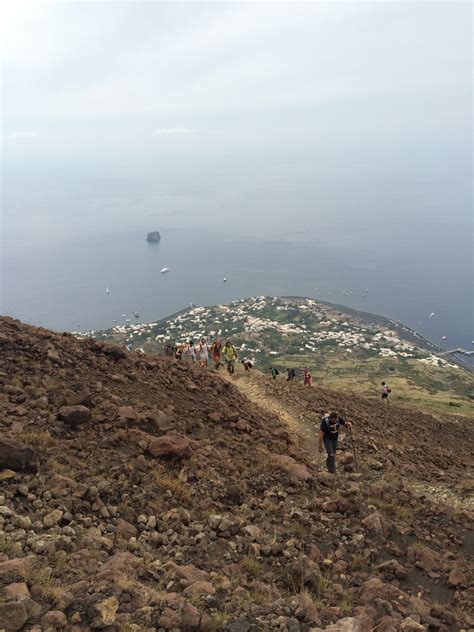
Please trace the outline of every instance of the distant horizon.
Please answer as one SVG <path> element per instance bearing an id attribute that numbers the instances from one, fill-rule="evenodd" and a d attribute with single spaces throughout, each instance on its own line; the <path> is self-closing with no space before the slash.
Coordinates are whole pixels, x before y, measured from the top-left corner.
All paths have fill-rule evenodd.
<path id="1" fill-rule="evenodd" d="M 472 333 L 472 14 L 470 2 L 271 3 L 51 2 L 2 3 L 2 175 L 0 254 L 0 310 L 33 323 L 67 330 L 109 326 L 124 313 L 162 316 L 191 301 L 206 304 L 259 293 L 313 295 L 317 286 L 324 301 L 351 292 L 346 305 L 401 321 L 436 343 L 470 348 Z M 144 238 L 150 230 L 159 230 L 163 237 L 158 248 L 147 251 Z M 173 268 L 166 280 L 158 275 L 163 266 Z M 219 281 L 224 275 L 232 279 L 223 289 Z M 361 295 L 365 287 L 375 290 L 366 298 Z M 113 290 L 105 301 L 105 287 Z"/>

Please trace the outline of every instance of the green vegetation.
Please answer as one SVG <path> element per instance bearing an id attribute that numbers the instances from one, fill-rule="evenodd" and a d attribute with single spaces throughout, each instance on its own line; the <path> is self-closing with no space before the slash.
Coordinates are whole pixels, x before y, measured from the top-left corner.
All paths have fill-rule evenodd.
<path id="1" fill-rule="evenodd" d="M 452 414 L 470 416 L 474 415 L 473 373 L 436 354 L 437 349 L 406 328 L 391 321 L 370 320 L 370 315 L 350 316 L 311 299 L 285 299 L 260 297 L 237 301 L 226 306 L 192 309 L 172 319 L 149 324 L 134 324 L 119 326 L 104 332 L 93 332 L 96 337 L 142 349 L 151 353 L 162 353 L 165 343 L 178 344 L 205 336 L 211 341 L 219 335 L 223 340 L 230 338 L 238 350 L 240 358 L 251 358 L 257 368 L 266 373 L 274 365 L 283 373 L 287 368 L 308 369 L 312 373 L 314 384 L 333 390 L 354 392 L 365 396 L 379 398 L 380 381 L 385 380 L 392 388 L 391 400 L 393 404 L 415 408 L 439 415 Z"/>

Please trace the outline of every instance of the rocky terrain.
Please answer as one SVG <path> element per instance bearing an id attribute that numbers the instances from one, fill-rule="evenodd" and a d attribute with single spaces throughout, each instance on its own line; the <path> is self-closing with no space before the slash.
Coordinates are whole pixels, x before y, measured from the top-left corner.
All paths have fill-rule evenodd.
<path id="1" fill-rule="evenodd" d="M 348 390 L 368 396 L 378 394 L 381 380 L 390 381 L 393 391 L 392 397 L 415 408 L 441 414 L 456 412 L 470 417 L 474 416 L 473 372 L 441 355 L 443 351 L 402 324 L 379 316 L 364 313 L 310 299 L 298 298 L 256 297 L 212 307 L 195 307 L 155 323 L 125 322 L 103 332 L 90 332 L 94 337 L 144 350 L 148 353 L 162 353 L 165 343 L 179 344 L 191 339 L 197 341 L 202 335 L 212 340 L 217 336 L 231 339 L 238 349 L 241 358 L 248 357 L 263 371 L 275 365 L 281 372 L 289 367 L 308 368 L 318 382 L 330 388 Z"/>
<path id="2" fill-rule="evenodd" d="M 367 632 L 467 630 L 474 627 L 472 572 L 472 507 L 467 496 L 473 481 L 468 476 L 473 424 L 455 418 L 437 419 L 342 393 L 260 380 L 260 392 L 285 406 L 295 427 L 271 407 L 250 401 L 236 379 L 234 384 L 212 371 L 124 349 L 100 340 L 79 340 L 70 334 L 58 334 L 1 317 L 0 321 L 0 629 L 39 631 L 202 631 Z M 356 456 L 347 435 L 342 444 L 335 478 L 324 471 L 309 430 L 330 407 L 353 419 Z M 441 503 L 424 490 L 441 485 L 461 501 Z"/>

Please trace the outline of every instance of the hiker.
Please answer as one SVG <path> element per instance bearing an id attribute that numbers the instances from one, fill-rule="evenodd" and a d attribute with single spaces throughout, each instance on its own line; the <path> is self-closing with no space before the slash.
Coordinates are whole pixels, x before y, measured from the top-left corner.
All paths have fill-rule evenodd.
<path id="1" fill-rule="evenodd" d="M 312 385 L 312 376 L 307 369 L 305 369 L 304 374 L 304 385 Z"/>
<path id="2" fill-rule="evenodd" d="M 202 369 L 203 368 L 207 367 L 208 363 L 209 355 L 209 348 L 206 342 L 205 338 L 201 338 L 198 349 L 199 365 Z"/>
<path id="3" fill-rule="evenodd" d="M 330 473 L 335 473 L 336 469 L 335 459 L 335 455 L 337 448 L 338 436 L 338 432 L 341 425 L 350 428 L 352 424 L 350 421 L 346 421 L 335 412 L 332 412 L 322 417 L 320 426 L 319 443 L 319 451 L 323 453 L 323 443 L 327 453 L 326 464 L 327 468 Z"/>
<path id="4" fill-rule="evenodd" d="M 182 345 L 178 345 L 180 346 L 176 346 L 174 356 L 177 360 L 181 360 L 182 359 L 182 355 L 184 350 L 184 346 Z"/>
<path id="5" fill-rule="evenodd" d="M 391 389 L 383 380 L 381 383 L 381 392 L 382 402 L 385 403 L 386 401 L 386 405 L 390 405 L 389 398 L 389 394 L 391 393 Z"/>
<path id="6" fill-rule="evenodd" d="M 293 368 L 289 368 L 287 371 L 287 381 L 293 381 L 296 376 L 296 370 Z"/>
<path id="7" fill-rule="evenodd" d="M 279 374 L 279 370 L 277 368 L 273 367 L 272 366 L 271 371 L 272 378 L 274 381 Z"/>
<path id="8" fill-rule="evenodd" d="M 173 344 L 167 343 L 164 347 L 165 356 L 168 357 L 172 357 L 174 354 Z"/>
<path id="9" fill-rule="evenodd" d="M 247 374 L 250 374 L 250 372 L 253 366 L 253 364 L 250 360 L 246 359 L 244 360 L 242 360 L 242 364 Z"/>
<path id="10" fill-rule="evenodd" d="M 219 369 L 221 365 L 221 355 L 223 346 L 222 343 L 221 338 L 217 338 L 215 342 L 213 344 L 211 348 L 212 356 L 215 368 L 215 369 Z"/>
<path id="11" fill-rule="evenodd" d="M 234 374 L 235 366 L 235 362 L 237 358 L 237 353 L 234 347 L 229 340 L 227 340 L 223 349 L 223 355 L 227 366 L 227 370 L 231 375 Z"/>
<path id="12" fill-rule="evenodd" d="M 189 340 L 185 348 L 184 353 L 187 359 L 192 362 L 194 363 L 196 360 L 196 351 L 194 346 L 194 342 L 191 340 Z"/>

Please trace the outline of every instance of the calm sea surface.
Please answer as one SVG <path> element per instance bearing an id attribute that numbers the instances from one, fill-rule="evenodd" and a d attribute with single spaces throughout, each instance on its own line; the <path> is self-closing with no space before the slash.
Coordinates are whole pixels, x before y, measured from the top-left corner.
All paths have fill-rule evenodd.
<path id="1" fill-rule="evenodd" d="M 81 212 L 81 199 L 74 201 L 76 208 L 75 220 L 61 219 L 56 209 L 55 231 L 42 214 L 28 219 L 13 207 L 3 217 L 1 249 L 1 312 L 31 323 L 59 330 L 106 328 L 133 316 L 134 310 L 140 314 L 139 322 L 153 321 L 192 304 L 202 305 L 225 303 L 237 298 L 259 295 L 305 295 L 398 319 L 442 347 L 472 349 L 471 233 L 469 226 L 442 224 L 357 224 L 357 228 L 332 228 L 329 222 L 314 229 L 293 232 L 282 223 L 259 227 L 255 234 L 250 224 L 237 227 L 224 219 L 209 226 L 191 225 L 178 213 L 158 217 L 151 214 L 134 218 L 133 209 L 123 207 L 123 220 L 97 221 L 99 210 L 87 205 L 87 212 Z M 161 230 L 162 240 L 158 245 L 145 242 L 146 231 Z M 165 265 L 172 270 L 167 274 L 159 274 Z"/>

